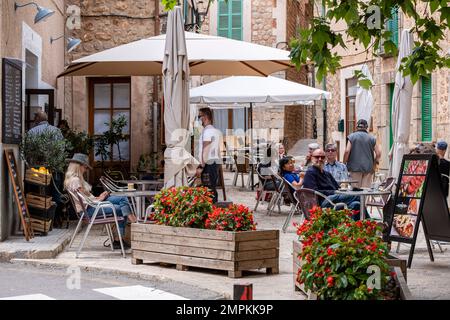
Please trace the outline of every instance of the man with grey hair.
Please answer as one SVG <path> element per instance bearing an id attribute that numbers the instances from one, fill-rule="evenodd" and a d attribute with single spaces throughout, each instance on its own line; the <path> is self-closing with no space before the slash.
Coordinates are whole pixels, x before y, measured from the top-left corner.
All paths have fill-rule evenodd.
<path id="1" fill-rule="evenodd" d="M 28 134 L 36 135 L 40 135 L 44 132 L 51 132 L 55 134 L 55 138 L 59 140 L 63 140 L 64 138 L 62 134 L 60 129 L 48 123 L 48 118 L 47 114 L 43 111 L 38 111 L 35 115 L 34 120 L 35 126 L 28 131 Z"/>
<path id="2" fill-rule="evenodd" d="M 328 143 L 325 147 L 326 159 L 327 161 L 324 167 L 324 170 L 332 174 L 332 175 L 337 182 L 348 180 L 348 173 L 347 168 L 344 164 L 337 160 L 337 148 L 336 144 L 332 143 Z"/>

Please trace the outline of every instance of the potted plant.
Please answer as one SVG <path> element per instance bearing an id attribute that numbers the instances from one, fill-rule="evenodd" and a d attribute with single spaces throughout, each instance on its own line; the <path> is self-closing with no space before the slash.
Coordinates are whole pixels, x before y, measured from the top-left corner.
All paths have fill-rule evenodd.
<path id="1" fill-rule="evenodd" d="M 314 293 L 318 299 L 341 299 L 345 300 L 354 299 L 360 300 L 373 299 L 387 299 L 392 298 L 394 289 L 392 285 L 395 280 L 386 261 L 389 251 L 386 244 L 381 239 L 381 229 L 376 222 L 368 220 L 354 222 L 350 217 L 352 211 L 344 210 L 322 209 L 318 207 L 311 210 L 311 218 L 301 225 L 297 225 L 297 232 L 300 241 L 299 267 L 295 276 L 298 284 L 303 286 L 303 291 Z"/>
<path id="2" fill-rule="evenodd" d="M 178 270 L 184 270 L 189 266 L 226 270 L 230 277 L 241 277 L 243 270 L 266 268 L 266 273 L 278 273 L 279 241 L 279 230 L 256 230 L 252 212 L 245 206 L 232 204 L 226 208 L 216 208 L 212 203 L 212 195 L 206 188 L 179 187 L 162 190 L 155 198 L 154 206 L 155 210 L 151 217 L 157 224 L 132 224 L 132 264 L 139 264 L 146 260 L 177 264 Z"/>
<path id="3" fill-rule="evenodd" d="M 101 157 L 101 161 L 102 169 L 104 169 L 104 162 L 108 159 L 113 159 L 112 154 L 114 146 L 117 146 L 117 150 L 120 164 L 122 168 L 122 157 L 120 149 L 120 141 L 125 141 L 129 138 L 123 133 L 123 129 L 127 126 L 127 119 L 123 114 L 118 117 L 112 120 L 110 124 L 106 122 L 104 124 L 110 128 L 106 131 L 104 131 L 102 136 L 97 137 L 95 140 L 95 155 Z"/>
<path id="4" fill-rule="evenodd" d="M 26 163 L 28 167 L 44 167 L 51 172 L 64 172 L 66 161 L 68 154 L 66 150 L 67 146 L 67 142 L 65 139 L 61 140 L 56 131 L 45 130 L 38 134 L 31 134 L 27 133 L 25 134 L 19 147 L 21 157 Z"/>

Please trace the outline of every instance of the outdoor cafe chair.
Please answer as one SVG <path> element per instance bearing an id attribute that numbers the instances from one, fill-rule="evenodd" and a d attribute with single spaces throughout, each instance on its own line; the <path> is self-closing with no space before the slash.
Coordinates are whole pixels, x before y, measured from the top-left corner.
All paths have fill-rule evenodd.
<path id="1" fill-rule="evenodd" d="M 251 158 L 247 155 L 235 155 L 232 157 L 234 158 L 235 166 L 235 174 L 233 180 L 233 186 L 237 186 L 237 180 L 240 173 L 241 177 L 242 187 L 244 187 L 244 175 L 248 175 L 247 186 L 248 188 L 249 184 L 250 186 L 251 180 L 249 172 L 249 163 L 251 162 Z"/>
<path id="2" fill-rule="evenodd" d="M 102 176 L 99 180 L 102 185 L 106 191 L 112 192 L 116 192 L 129 191 L 128 187 L 124 186 L 119 186 L 112 181 L 107 177 L 106 176 Z M 134 198 L 135 197 L 130 197 L 129 199 L 127 196 L 128 201 L 132 210 L 135 215 L 136 213 L 136 204 Z M 130 198 L 131 198 L 131 203 L 129 202 Z"/>
<path id="3" fill-rule="evenodd" d="M 93 225 L 105 225 L 110 242 L 111 249 L 113 252 L 113 232 L 111 226 L 115 224 L 121 248 L 121 253 L 125 259 L 125 252 L 121 235 L 119 229 L 119 222 L 125 219 L 121 216 L 117 217 L 115 207 L 111 202 L 105 201 L 94 201 L 77 191 L 74 193 L 68 191 L 69 196 L 79 219 L 78 223 L 69 243 L 69 248 L 72 246 L 74 239 L 83 223 L 87 224 L 87 227 L 76 253 L 76 257 L 77 259 L 84 245 L 88 235 Z M 88 215 L 87 210 L 90 206 L 95 209 L 91 217 Z M 78 202 L 82 208 L 81 212 L 77 212 L 75 204 Z M 112 210 L 112 214 L 105 214 L 104 209 L 111 208 Z"/>
<path id="4" fill-rule="evenodd" d="M 269 206 L 278 193 L 278 187 L 277 180 L 271 172 L 267 175 L 263 175 L 261 170 L 265 169 L 259 162 L 256 169 L 259 181 L 257 191 L 257 201 L 255 206 L 254 211 L 256 211 L 260 201 L 265 201 L 266 197 L 270 194 L 270 199 L 268 205 Z M 273 190 L 268 190 L 267 187 L 271 182 L 273 185 Z M 269 170 L 271 168 L 266 168 Z"/>
<path id="5" fill-rule="evenodd" d="M 315 190 L 302 187 L 294 191 L 294 197 L 296 200 L 296 209 L 293 211 L 291 211 L 286 220 L 282 230 L 284 232 L 293 216 L 296 211 L 301 212 L 305 220 L 310 218 L 310 210 L 316 206 L 320 206 L 320 198 L 322 201 L 328 201 L 332 205 L 334 209 L 341 208 L 347 209 L 347 205 L 344 203 L 335 203 L 330 200 L 328 196 L 320 192 Z"/>
<path id="6" fill-rule="evenodd" d="M 391 194 L 382 194 L 384 195 L 374 196 L 370 196 L 370 197 L 366 202 L 366 207 L 370 207 L 375 208 L 380 216 L 382 217 L 382 212 L 383 208 L 387 203 L 389 200 L 391 196 Z M 380 185 L 380 190 L 383 191 L 392 191 L 392 189 L 395 184 L 395 178 L 393 177 L 387 177 Z M 372 209 L 371 212 L 369 213 L 372 213 Z"/>

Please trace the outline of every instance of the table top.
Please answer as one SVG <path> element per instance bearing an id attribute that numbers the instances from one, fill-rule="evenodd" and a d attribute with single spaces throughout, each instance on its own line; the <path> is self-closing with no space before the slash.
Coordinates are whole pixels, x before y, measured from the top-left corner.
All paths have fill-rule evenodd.
<path id="1" fill-rule="evenodd" d="M 122 190 L 124 191 L 119 191 L 111 192 L 111 195 L 116 196 L 139 197 L 144 196 L 153 196 L 159 193 L 159 191 L 151 190 Z"/>
<path id="2" fill-rule="evenodd" d="M 357 180 L 341 180 L 336 182 L 339 184 L 349 184 L 356 183 L 359 181 Z"/>
<path id="3" fill-rule="evenodd" d="M 359 191 L 347 190 L 349 189 L 342 190 L 340 189 L 335 191 L 336 194 L 351 195 L 381 195 L 388 194 L 392 193 L 388 190 L 375 190 L 368 188 L 363 188 L 363 190 Z"/>
<path id="4" fill-rule="evenodd" d="M 164 182 L 165 181 L 161 179 L 159 180 L 120 180 L 117 182 L 119 182 L 123 184 L 137 184 L 146 185 L 144 184 L 150 185 L 163 184 Z"/>

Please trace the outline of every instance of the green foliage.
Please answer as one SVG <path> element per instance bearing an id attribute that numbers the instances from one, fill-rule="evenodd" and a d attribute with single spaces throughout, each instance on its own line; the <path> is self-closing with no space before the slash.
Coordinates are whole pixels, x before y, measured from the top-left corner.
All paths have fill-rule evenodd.
<path id="1" fill-rule="evenodd" d="M 66 150 L 70 158 L 73 154 L 78 153 L 89 154 L 92 149 L 94 145 L 94 141 L 93 137 L 89 135 L 84 131 L 80 132 L 70 129 L 66 131 L 65 130 L 64 135 L 67 141 Z"/>
<path id="2" fill-rule="evenodd" d="M 353 300 L 382 299 L 385 286 L 389 277 L 389 268 L 384 259 L 387 257 L 388 251 L 386 244 L 382 242 L 379 235 L 381 230 L 376 223 L 368 220 L 355 222 L 350 218 L 351 212 L 347 210 L 338 211 L 331 209 L 314 208 L 311 213 L 311 218 L 298 227 L 298 233 L 302 246 L 302 251 L 299 257 L 303 264 L 297 276 L 300 283 L 304 283 L 305 289 L 315 291 L 320 299 Z M 372 275 L 367 271 L 374 266 L 378 267 L 380 271 L 379 279 L 380 288 L 370 288 L 372 278 L 368 278 Z"/>
<path id="3" fill-rule="evenodd" d="M 33 134 L 27 133 L 25 134 L 19 147 L 21 158 L 26 161 L 27 165 L 32 167 L 43 166 L 54 172 L 64 172 L 66 161 L 68 157 L 67 148 L 67 143 L 66 139 L 60 140 L 59 132 L 50 130 L 44 130 L 39 134 Z"/>
<path id="4" fill-rule="evenodd" d="M 106 126 L 109 126 L 109 130 L 103 132 L 103 135 L 96 138 L 95 141 L 95 156 L 101 156 L 102 162 L 108 159 L 112 159 L 112 151 L 115 144 L 117 147 L 119 157 L 119 161 L 122 161 L 120 150 L 120 142 L 127 140 L 126 136 L 123 132 L 124 127 L 127 125 L 127 121 L 125 115 L 121 115 L 117 118 L 112 120 L 111 124 L 105 123 Z"/>
<path id="5" fill-rule="evenodd" d="M 396 55 L 399 51 L 394 42 L 389 39 L 391 32 L 384 28 L 385 22 L 391 19 L 395 8 L 414 20 L 412 31 L 416 40 L 413 55 L 403 61 L 401 68 L 405 75 L 410 75 L 414 84 L 422 76 L 426 76 L 435 70 L 444 67 L 450 67 L 450 56 L 439 47 L 449 30 L 450 12 L 448 5 L 448 0 L 371 0 L 367 1 L 355 0 L 338 1 L 334 0 L 322 0 L 327 9 L 326 16 L 312 19 L 311 26 L 304 29 L 300 29 L 297 37 L 290 42 L 291 52 L 290 56 L 292 61 L 298 68 L 307 63 L 314 63 L 317 69 L 317 78 L 320 82 L 326 74 L 330 73 L 334 74 L 340 65 L 340 58 L 335 52 L 337 48 L 346 49 L 346 45 L 343 40 L 343 34 L 348 42 L 359 43 L 367 50 L 377 55 L 381 43 L 386 54 Z M 337 23 L 344 22 L 348 27 L 343 31 L 334 31 L 330 29 L 330 21 Z M 380 11 L 379 29 L 376 23 L 372 9 L 375 5 Z M 427 10 L 418 12 L 418 5 L 425 5 Z M 359 85 L 370 86 L 369 81 L 362 81 Z M 433 13 L 437 14 L 439 18 L 431 17 Z"/>

